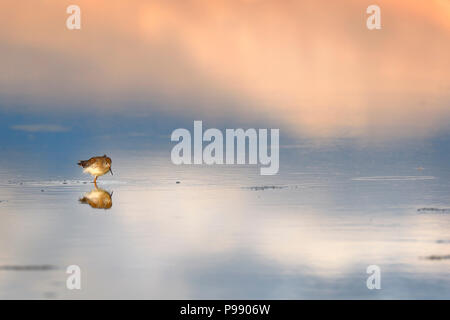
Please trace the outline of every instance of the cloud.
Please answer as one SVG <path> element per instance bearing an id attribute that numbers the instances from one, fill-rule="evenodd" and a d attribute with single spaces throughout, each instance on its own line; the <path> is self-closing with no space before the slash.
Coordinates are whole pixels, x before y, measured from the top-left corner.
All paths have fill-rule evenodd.
<path id="1" fill-rule="evenodd" d="M 417 0 L 378 1 L 382 11 L 382 30 L 370 31 L 366 26 L 366 6 L 357 0 L 332 3 L 328 1 L 224 0 L 148 1 L 130 0 L 111 7 L 106 0 L 78 0 L 83 16 L 90 16 L 80 31 L 68 31 L 64 26 L 65 1 L 55 2 L 29 11 L 30 1 L 2 1 L 0 8 L 0 41 L 2 45 L 0 52 L 0 107 L 33 113 L 51 112 L 80 113 L 105 112 L 119 115 L 150 115 L 156 111 L 163 111 L 175 116 L 197 114 L 214 119 L 238 118 L 252 121 L 261 119 L 281 124 L 295 133 L 320 137 L 385 135 L 389 138 L 405 135 L 432 135 L 448 129 L 450 92 L 449 58 L 450 44 L 450 6 L 446 0 L 421 1 Z"/>
<path id="2" fill-rule="evenodd" d="M 15 125 L 11 126 L 11 129 L 19 131 L 32 132 L 65 132 L 70 131 L 70 128 L 59 125 L 49 124 L 30 124 L 28 125 Z"/>

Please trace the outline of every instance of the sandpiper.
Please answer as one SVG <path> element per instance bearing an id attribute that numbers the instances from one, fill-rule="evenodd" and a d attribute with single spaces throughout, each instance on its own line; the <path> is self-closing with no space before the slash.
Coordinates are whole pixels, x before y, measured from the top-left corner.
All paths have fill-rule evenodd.
<path id="1" fill-rule="evenodd" d="M 84 168 L 84 172 L 92 175 L 95 176 L 94 183 L 96 186 L 96 181 L 98 177 L 103 175 L 109 172 L 113 175 L 113 173 L 111 169 L 111 164 L 112 162 L 110 158 L 105 155 L 104 156 L 98 157 L 93 157 L 88 160 L 82 160 L 78 162 L 78 165 Z"/>

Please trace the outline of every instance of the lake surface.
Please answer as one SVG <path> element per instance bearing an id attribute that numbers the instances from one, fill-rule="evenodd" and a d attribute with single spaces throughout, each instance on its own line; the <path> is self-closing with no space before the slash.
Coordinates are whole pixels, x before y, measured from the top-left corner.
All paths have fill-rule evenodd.
<path id="1" fill-rule="evenodd" d="M 63 299 L 99 298 L 178 299 L 373 299 L 450 298 L 450 210 L 450 175 L 447 165 L 436 166 L 423 159 L 405 157 L 386 161 L 370 161 L 361 155 L 347 155 L 341 160 L 317 155 L 306 160 L 289 151 L 282 150 L 280 173 L 275 176 L 260 176 L 257 166 L 176 166 L 171 163 L 168 153 L 118 152 L 112 155 L 114 176 L 99 177 L 98 191 L 93 186 L 91 177 L 83 174 L 72 162 L 58 166 L 54 171 L 47 160 L 42 163 L 3 161 L 0 172 L 0 298 Z M 81 269 L 82 290 L 66 289 L 66 267 L 77 264 Z M 378 265 L 381 270 L 381 290 L 369 290 L 366 285 L 368 265 Z M 87 195 L 92 197 L 90 201 L 78 201 Z"/>

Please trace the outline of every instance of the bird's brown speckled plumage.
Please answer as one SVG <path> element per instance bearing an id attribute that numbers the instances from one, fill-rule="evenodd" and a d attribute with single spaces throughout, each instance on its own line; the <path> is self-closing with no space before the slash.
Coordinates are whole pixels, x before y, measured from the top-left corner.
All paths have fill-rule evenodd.
<path id="1" fill-rule="evenodd" d="M 89 173 L 95 177 L 94 182 L 95 185 L 98 177 L 103 175 L 109 172 L 113 175 L 111 168 L 112 160 L 108 156 L 104 155 L 105 156 L 93 157 L 88 160 L 79 160 L 78 165 L 84 168 L 84 172 Z"/>

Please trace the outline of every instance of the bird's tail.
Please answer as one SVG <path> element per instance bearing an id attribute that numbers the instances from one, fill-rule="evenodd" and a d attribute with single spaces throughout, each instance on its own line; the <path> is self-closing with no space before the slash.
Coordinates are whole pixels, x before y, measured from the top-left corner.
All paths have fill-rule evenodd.
<path id="1" fill-rule="evenodd" d="M 81 198 L 79 200 L 80 203 L 88 203 L 88 199 L 85 197 Z"/>
<path id="2" fill-rule="evenodd" d="M 77 164 L 80 166 L 85 167 L 87 161 L 83 160 L 80 160 Z"/>

